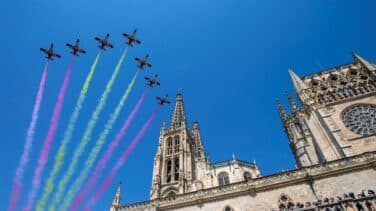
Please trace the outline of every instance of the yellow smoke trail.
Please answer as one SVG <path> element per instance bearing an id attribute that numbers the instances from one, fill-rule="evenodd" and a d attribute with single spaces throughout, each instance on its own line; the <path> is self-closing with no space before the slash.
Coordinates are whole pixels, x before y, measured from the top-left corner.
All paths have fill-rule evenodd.
<path id="1" fill-rule="evenodd" d="M 62 205 L 60 209 L 63 210 L 67 210 L 75 195 L 80 189 L 83 183 L 87 178 L 90 172 L 91 168 L 96 160 L 97 157 L 104 144 L 106 139 L 118 117 L 125 103 L 127 98 L 133 87 L 137 78 L 139 70 L 137 71 L 134 76 L 129 85 L 111 116 L 107 123 L 106 122 L 105 128 L 100 135 L 99 139 L 96 142 L 89 155 L 89 157 L 86 161 L 84 167 L 81 171 L 79 176 L 74 182 L 68 189 L 68 193 L 66 194 Z"/>
<path id="2" fill-rule="evenodd" d="M 67 129 L 65 130 L 63 139 L 56 155 L 52 170 L 43 189 L 44 189 L 42 196 L 37 203 L 36 210 L 39 211 L 43 211 L 46 203 L 51 193 L 54 189 L 54 181 L 62 166 L 67 146 L 72 138 L 72 135 L 74 131 L 75 125 L 79 116 L 81 109 L 86 98 L 86 95 L 88 91 L 89 86 L 95 71 L 98 62 L 100 57 L 100 51 L 96 57 L 86 78 L 75 107 L 73 112 L 70 118 Z"/>
<path id="3" fill-rule="evenodd" d="M 57 191 L 54 196 L 52 202 L 49 207 L 49 211 L 56 211 L 56 205 L 62 200 L 64 192 L 65 192 L 67 184 L 70 180 L 76 169 L 80 158 L 87 144 L 91 140 L 91 135 L 101 112 L 103 109 L 107 100 L 108 96 L 112 89 L 112 87 L 117 77 L 127 53 L 128 47 L 126 47 L 120 58 L 110 79 L 107 84 L 103 93 L 87 125 L 86 129 L 82 138 L 79 144 L 74 153 L 68 169 L 63 176 L 63 177 L 59 182 Z"/>

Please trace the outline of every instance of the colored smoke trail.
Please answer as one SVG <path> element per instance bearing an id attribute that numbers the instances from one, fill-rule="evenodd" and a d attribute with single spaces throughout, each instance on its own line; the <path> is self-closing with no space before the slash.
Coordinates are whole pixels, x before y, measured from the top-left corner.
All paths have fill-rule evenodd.
<path id="1" fill-rule="evenodd" d="M 27 131 L 25 143 L 22 155 L 13 180 L 13 184 L 8 211 L 15 210 L 19 200 L 20 194 L 22 187 L 22 181 L 25 168 L 28 163 L 30 159 L 30 154 L 33 142 L 36 124 L 39 116 L 39 111 L 42 99 L 46 81 L 48 70 L 48 63 L 46 63 L 39 85 L 36 99 L 32 113 L 32 117 Z"/>
<path id="2" fill-rule="evenodd" d="M 89 175 L 91 169 L 94 164 L 99 153 L 105 143 L 107 137 L 118 117 L 124 105 L 126 100 L 134 85 L 137 78 L 139 72 L 137 71 L 134 76 L 127 88 L 124 94 L 118 104 L 115 110 L 111 115 L 111 117 L 106 124 L 105 127 L 95 145 L 91 151 L 88 158 L 85 163 L 84 169 L 81 171 L 79 176 L 70 187 L 62 205 L 62 210 L 67 210 L 71 203 L 73 199 Z M 143 101 L 145 97 L 146 93 L 144 94 L 137 104 L 137 111 L 132 111 L 132 113 L 137 112 Z M 135 115 L 131 118 L 133 119 Z"/>
<path id="3" fill-rule="evenodd" d="M 71 116 L 67 127 L 64 133 L 64 136 L 59 147 L 57 154 L 55 155 L 55 159 L 52 170 L 50 174 L 44 187 L 44 191 L 41 197 L 37 203 L 36 211 L 43 211 L 49 196 L 54 189 L 54 184 L 56 177 L 60 170 L 63 164 L 63 161 L 65 157 L 67 147 L 71 140 L 75 127 L 76 123 L 78 119 L 84 102 L 93 76 L 98 62 L 100 57 L 100 51 L 96 57 L 85 80 L 84 84 L 80 92 L 80 95 L 77 101 L 73 112 Z"/>
<path id="4" fill-rule="evenodd" d="M 55 133 L 57 128 L 61 110 L 62 108 L 66 91 L 73 68 L 73 59 L 69 66 L 65 76 L 64 81 L 61 88 L 59 93 L 57 102 L 56 102 L 55 106 L 51 120 L 49 129 L 46 137 L 44 141 L 43 145 L 38 162 L 37 168 L 35 169 L 34 176 L 32 182 L 32 188 L 29 193 L 27 203 L 23 210 L 25 211 L 29 211 L 31 210 L 40 187 L 41 177 L 44 168 L 47 162 L 49 153 Z"/>
<path id="5" fill-rule="evenodd" d="M 142 95 L 124 123 L 120 130 L 115 137 L 115 139 L 111 141 L 109 146 L 106 151 L 104 155 L 98 163 L 93 173 L 84 187 L 77 197 L 75 199 L 72 206 L 71 206 L 70 210 L 78 210 L 79 207 L 85 197 L 87 193 L 89 193 L 94 186 L 95 182 L 99 179 L 103 170 L 106 166 L 107 163 L 110 159 L 114 151 L 127 131 L 132 122 L 140 108 L 147 94 L 146 90 Z M 67 205 L 70 205 L 71 201 L 69 194 L 68 196 L 69 200 L 69 204 Z M 74 193 L 75 195 L 79 189 Z M 63 208 L 65 208 L 64 205 Z M 88 176 L 87 174 L 86 177 Z"/>
<path id="6" fill-rule="evenodd" d="M 79 143 L 79 144 L 74 153 L 68 169 L 63 176 L 63 177 L 59 182 L 57 191 L 54 196 L 53 200 L 49 207 L 49 210 L 54 211 L 57 204 L 62 200 L 64 192 L 65 192 L 67 184 L 70 180 L 76 170 L 79 161 L 81 156 L 84 151 L 87 144 L 91 140 L 91 135 L 96 124 L 100 114 L 104 107 L 106 103 L 108 96 L 110 93 L 120 70 L 127 53 L 128 47 L 126 47 L 119 60 L 116 66 L 114 71 L 111 76 L 111 78 L 108 82 L 102 95 L 88 123 L 83 136 Z"/>
<path id="7" fill-rule="evenodd" d="M 129 155 L 134 149 L 136 145 L 144 135 L 146 131 L 155 117 L 158 111 L 158 108 L 154 110 L 154 111 L 150 117 L 136 136 L 132 141 L 115 165 L 102 184 L 98 190 L 91 198 L 88 205 L 89 211 L 94 204 L 102 195 L 112 183 L 113 178 L 114 178 L 117 173 L 117 172 L 125 162 L 127 159 Z"/>

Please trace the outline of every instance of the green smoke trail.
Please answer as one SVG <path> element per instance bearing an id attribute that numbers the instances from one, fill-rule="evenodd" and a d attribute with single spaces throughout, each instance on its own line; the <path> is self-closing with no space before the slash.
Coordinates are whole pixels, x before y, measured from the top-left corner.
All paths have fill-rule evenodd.
<path id="1" fill-rule="evenodd" d="M 76 103 L 76 105 L 72 114 L 69 121 L 68 126 L 65 131 L 63 139 L 59 147 L 58 152 L 55 156 L 55 160 L 52 171 L 51 171 L 46 183 L 43 189 L 44 190 L 42 196 L 37 203 L 36 210 L 41 211 L 45 210 L 44 207 L 51 193 L 54 189 L 54 182 L 58 173 L 62 166 L 67 146 L 72 138 L 72 135 L 74 131 L 76 122 L 79 116 L 81 109 L 86 98 L 86 95 L 93 76 L 98 62 L 100 57 L 100 51 L 96 57 L 85 80 L 84 84 L 81 90 L 80 95 Z"/>
<path id="2" fill-rule="evenodd" d="M 75 195 L 80 189 L 86 179 L 89 175 L 91 168 L 96 160 L 97 157 L 104 144 L 107 137 L 118 117 L 125 103 L 127 98 L 133 87 L 137 78 L 139 70 L 137 71 L 134 76 L 129 85 L 115 109 L 107 123 L 106 122 L 105 128 L 100 135 L 89 155 L 89 157 L 86 161 L 83 170 L 81 170 L 80 175 L 68 189 L 69 190 L 67 194 L 65 194 L 64 200 L 62 206 L 59 208 L 62 210 L 67 210 Z"/>
<path id="3" fill-rule="evenodd" d="M 91 135 L 101 112 L 103 109 L 107 100 L 108 96 L 112 89 L 112 87 L 117 77 L 127 53 L 128 47 L 126 47 L 119 60 L 117 64 L 113 73 L 112 72 L 111 78 L 108 82 L 102 95 L 87 125 L 86 129 L 82 138 L 79 144 L 74 153 L 68 169 L 63 176 L 63 178 L 59 182 L 57 191 L 54 196 L 52 202 L 49 206 L 49 211 L 56 211 L 56 205 L 62 200 L 64 192 L 65 192 L 67 184 L 70 180 L 77 167 L 80 158 L 87 144 L 91 140 Z"/>

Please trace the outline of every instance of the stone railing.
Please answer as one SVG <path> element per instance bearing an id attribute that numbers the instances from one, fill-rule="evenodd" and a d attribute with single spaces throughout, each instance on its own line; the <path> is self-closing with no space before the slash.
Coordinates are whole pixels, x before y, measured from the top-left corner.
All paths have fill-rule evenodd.
<path id="1" fill-rule="evenodd" d="M 121 210 L 144 209 L 154 207 L 174 207 L 185 206 L 225 198 L 231 196 L 237 196 L 247 194 L 254 194 L 258 191 L 266 190 L 281 186 L 288 186 L 286 185 L 312 180 L 317 178 L 326 177 L 333 175 L 338 174 L 356 169 L 373 167 L 376 168 L 376 151 L 374 152 L 369 152 L 359 155 L 342 159 L 302 168 L 270 175 L 253 179 L 249 181 L 245 181 L 201 190 L 184 194 L 178 195 L 172 198 L 161 198 L 153 200 L 121 206 Z"/>
<path id="2" fill-rule="evenodd" d="M 351 192 L 347 194 L 346 193 L 341 196 L 326 198 L 313 202 L 299 203 L 301 202 L 294 203 L 290 202 L 286 203 L 281 203 L 279 207 L 271 211 L 306 211 L 310 210 L 319 211 L 344 211 L 348 210 L 361 211 L 367 211 L 365 210 L 371 211 L 376 210 L 376 198 L 375 191 L 371 190 L 367 190 L 369 191 L 364 191 L 356 196 Z"/>

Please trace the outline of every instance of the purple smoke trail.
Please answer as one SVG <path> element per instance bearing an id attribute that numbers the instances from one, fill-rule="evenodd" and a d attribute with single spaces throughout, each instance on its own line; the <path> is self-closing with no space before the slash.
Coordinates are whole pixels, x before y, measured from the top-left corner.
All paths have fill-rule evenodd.
<path id="1" fill-rule="evenodd" d="M 42 99 L 47 75 L 48 71 L 48 63 L 46 63 L 42 76 L 40 81 L 36 99 L 33 110 L 32 115 L 31 121 L 28 128 L 23 153 L 20 160 L 18 167 L 17 167 L 15 176 L 13 180 L 14 184 L 13 184 L 10 202 L 8 207 L 8 211 L 15 210 L 19 199 L 22 186 L 22 181 L 24 170 L 30 159 L 30 155 L 35 129 L 39 114 L 39 111 Z"/>
<path id="2" fill-rule="evenodd" d="M 60 113 L 64 100 L 65 93 L 67 88 L 73 67 L 73 59 L 69 66 L 65 76 L 64 81 L 61 88 L 59 93 L 57 102 L 56 102 L 55 106 L 51 120 L 49 129 L 42 148 L 38 162 L 38 166 L 35 170 L 33 179 L 32 184 L 32 188 L 30 192 L 29 192 L 27 204 L 23 209 L 25 211 L 29 211 L 31 210 L 38 191 L 40 187 L 41 179 L 42 172 L 48 159 L 48 156 L 51 146 L 58 124 Z"/>
<path id="3" fill-rule="evenodd" d="M 126 132 L 140 108 L 147 94 L 147 91 L 145 91 L 140 98 L 128 117 L 125 121 L 122 127 L 118 133 L 117 134 L 114 140 L 110 142 L 110 144 L 101 160 L 100 160 L 95 169 L 94 172 L 82 190 L 77 196 L 73 202 L 72 207 L 68 210 L 78 210 L 78 208 L 84 199 L 87 193 L 88 194 L 94 186 L 95 183 L 99 178 L 108 161 L 111 157 L 114 151 L 125 134 Z"/>
<path id="4" fill-rule="evenodd" d="M 106 178 L 105 180 L 100 187 L 98 191 L 94 194 L 89 202 L 88 207 L 89 208 L 85 210 L 91 210 L 91 208 L 94 204 L 102 195 L 112 183 L 112 181 L 117 172 L 127 159 L 130 153 L 132 152 L 136 145 L 144 135 L 158 111 L 158 108 L 154 110 L 154 111 L 150 117 L 136 136 L 121 156 L 120 158 Z"/>

